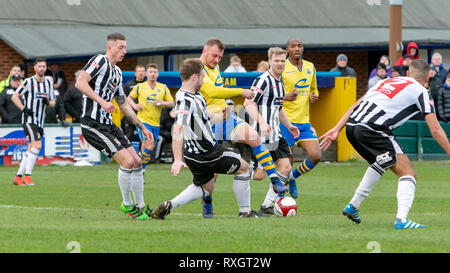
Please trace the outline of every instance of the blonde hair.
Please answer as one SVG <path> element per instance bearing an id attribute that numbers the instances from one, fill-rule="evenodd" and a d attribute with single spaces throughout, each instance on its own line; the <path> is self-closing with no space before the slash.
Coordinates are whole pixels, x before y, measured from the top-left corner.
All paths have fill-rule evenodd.
<path id="1" fill-rule="evenodd" d="M 271 47 L 273 48 L 269 48 L 268 52 L 268 56 L 269 60 L 271 59 L 273 55 L 283 55 L 287 56 L 287 51 L 279 47 Z"/>

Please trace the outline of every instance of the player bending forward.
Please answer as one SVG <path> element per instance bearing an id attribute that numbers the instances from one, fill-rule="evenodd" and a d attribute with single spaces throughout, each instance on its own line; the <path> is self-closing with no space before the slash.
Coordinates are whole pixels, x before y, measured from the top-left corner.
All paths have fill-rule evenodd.
<path id="1" fill-rule="evenodd" d="M 323 150 L 327 149 L 332 141 L 336 140 L 341 130 L 346 125 L 347 138 L 355 149 L 370 165 L 366 171 L 351 201 L 343 210 L 343 214 L 353 221 L 359 224 L 361 220 L 359 213 L 360 204 L 367 198 L 373 187 L 387 169 L 391 169 L 399 178 L 397 192 L 398 209 L 394 225 L 394 229 L 411 229 L 427 227 L 407 219 L 408 213 L 413 203 L 416 183 L 416 174 L 408 158 L 393 136 L 392 131 L 418 113 L 422 113 L 433 137 L 450 157 L 450 145 L 446 135 L 436 118 L 433 102 L 424 86 L 428 80 L 429 65 L 423 60 L 415 60 L 410 66 L 406 77 L 391 78 L 378 83 L 372 88 L 347 111 L 335 127 L 322 136 L 320 145 Z"/>
<path id="2" fill-rule="evenodd" d="M 234 174 L 233 188 L 239 207 L 239 217 L 260 217 L 256 212 L 251 210 L 250 203 L 250 189 L 249 184 L 251 175 L 249 165 L 241 158 L 239 153 L 217 144 L 212 130 L 211 123 L 221 122 L 229 117 L 230 109 L 226 108 L 222 111 L 222 115 L 213 113 L 206 108 L 206 101 L 199 91 L 203 83 L 204 74 L 203 65 L 199 59 L 190 58 L 185 60 L 179 69 L 182 82 L 182 86 L 176 94 L 176 119 L 173 129 L 173 135 L 172 148 L 174 156 L 171 172 L 176 177 L 182 167 L 189 167 L 193 175 L 193 183 L 173 199 L 162 203 L 151 216 L 157 219 L 164 219 L 172 210 L 189 202 L 209 195 L 213 192 L 215 183 L 214 173 L 227 174 Z M 184 137 L 184 155 L 182 151 L 183 146 Z M 184 157 L 185 163 L 181 161 Z"/>

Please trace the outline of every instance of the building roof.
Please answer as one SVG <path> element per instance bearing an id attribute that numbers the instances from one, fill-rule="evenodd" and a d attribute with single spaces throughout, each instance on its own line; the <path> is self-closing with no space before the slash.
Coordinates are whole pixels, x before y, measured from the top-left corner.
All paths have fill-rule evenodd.
<path id="1" fill-rule="evenodd" d="M 91 55 L 105 50 L 106 35 L 112 32 L 122 32 L 127 38 L 128 52 L 133 54 L 154 54 L 174 50 L 200 49 L 207 38 L 218 37 L 226 44 L 227 48 L 265 48 L 275 45 L 284 45 L 288 38 L 295 36 L 302 39 L 305 47 L 316 48 L 350 46 L 387 46 L 389 38 L 389 0 L 339 0 L 335 1 L 323 0 L 281 0 L 277 1 L 263 0 L 164 0 L 62 0 L 58 1 L 46 0 L 3 0 L 2 9 L 0 16 L 0 38 L 28 59 L 44 56 L 50 58 L 61 58 Z M 419 0 L 403 0 L 403 41 L 414 41 L 420 44 L 450 44 L 450 20 L 447 20 L 450 8 L 446 0 L 423 1 Z"/>

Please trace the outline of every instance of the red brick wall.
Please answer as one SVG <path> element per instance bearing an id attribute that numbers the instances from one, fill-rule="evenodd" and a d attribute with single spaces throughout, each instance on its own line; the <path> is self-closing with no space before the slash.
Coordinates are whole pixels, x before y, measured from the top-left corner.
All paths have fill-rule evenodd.
<path id="1" fill-rule="evenodd" d="M 357 71 L 357 96 L 358 98 L 366 92 L 369 71 L 368 70 L 368 51 L 354 51 L 352 52 L 304 52 L 304 59 L 312 62 L 315 66 L 317 71 L 328 71 L 336 65 L 336 57 L 341 53 L 346 54 L 349 60 L 348 65 Z M 237 55 L 241 58 L 242 65 L 249 71 L 255 71 L 258 63 L 262 60 L 267 60 L 267 53 L 241 53 Z"/>
<path id="2" fill-rule="evenodd" d="M 17 51 L 12 48 L 2 40 L 0 40 L 0 80 L 7 78 L 12 67 L 12 66 L 20 64 L 24 64 L 24 59 Z"/>

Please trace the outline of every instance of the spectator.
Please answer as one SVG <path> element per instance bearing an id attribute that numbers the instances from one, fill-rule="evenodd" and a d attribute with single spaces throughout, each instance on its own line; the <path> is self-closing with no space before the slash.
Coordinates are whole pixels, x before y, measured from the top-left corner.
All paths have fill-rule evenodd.
<path id="1" fill-rule="evenodd" d="M 22 111 L 12 102 L 11 98 L 14 93 L 21 83 L 21 79 L 19 75 L 15 75 L 10 78 L 10 85 L 4 88 L 4 91 L 0 95 L 0 123 L 9 124 L 22 124 Z"/>
<path id="2" fill-rule="evenodd" d="M 11 69 L 9 75 L 6 79 L 1 81 L 0 84 L 0 94 L 6 86 L 10 86 L 10 82 L 11 78 L 13 75 L 17 75 L 21 73 L 21 69 L 19 65 L 14 65 Z"/>
<path id="3" fill-rule="evenodd" d="M 388 78 L 387 74 L 387 70 L 385 64 L 380 62 L 377 66 L 376 69 L 376 75 L 370 79 L 368 85 L 368 89 L 372 88 L 378 81 Z"/>
<path id="4" fill-rule="evenodd" d="M 126 96 L 128 96 L 134 86 L 145 81 L 145 76 L 146 70 L 144 65 L 136 65 L 135 70 L 135 75 L 134 79 L 127 82 L 123 87 L 124 92 Z"/>
<path id="5" fill-rule="evenodd" d="M 391 72 L 391 78 L 393 78 L 401 76 L 402 68 L 401 66 L 396 65 L 392 67 Z"/>
<path id="6" fill-rule="evenodd" d="M 412 60 L 411 61 L 418 59 L 419 59 L 419 49 L 416 43 L 412 42 L 410 42 L 407 46 L 406 55 L 408 55 L 410 56 Z M 405 54 L 404 56 L 398 59 L 396 63 L 396 65 L 402 65 Z"/>
<path id="7" fill-rule="evenodd" d="M 21 70 L 19 74 L 21 78 L 22 82 L 25 78 L 25 74 L 26 66 L 23 64 L 19 64 L 20 70 Z"/>
<path id="8" fill-rule="evenodd" d="M 437 98 L 439 91 L 443 86 L 443 84 L 440 79 L 437 75 L 438 73 L 435 67 L 430 67 L 429 73 L 428 88 L 429 89 L 432 96 L 434 102 L 437 103 Z"/>
<path id="9" fill-rule="evenodd" d="M 67 82 L 66 77 L 63 71 L 61 70 L 60 69 L 59 64 L 55 63 L 54 63 L 50 65 L 50 69 L 46 71 L 45 75 L 47 76 L 51 76 L 53 78 L 54 86 L 54 90 L 59 92 L 59 95 L 63 98 L 67 89 Z"/>
<path id="10" fill-rule="evenodd" d="M 66 117 L 63 100 L 58 90 L 54 89 L 55 101 L 55 106 L 50 108 L 51 107 L 47 107 L 46 110 L 45 120 L 45 124 L 54 123 L 60 123 L 64 125 L 65 126 L 66 125 L 65 118 Z M 51 79 L 51 76 L 47 76 L 45 77 L 50 77 Z"/>
<path id="11" fill-rule="evenodd" d="M 430 67 L 435 69 L 437 71 L 437 75 L 438 77 L 441 81 L 441 83 L 444 83 L 448 74 L 448 70 L 445 69 L 442 62 L 442 55 L 438 52 L 436 52 L 432 55 Z"/>
<path id="12" fill-rule="evenodd" d="M 391 63 L 389 56 L 385 55 L 382 55 L 380 58 L 379 62 L 384 64 L 386 67 L 387 77 L 391 77 L 391 70 L 390 61 Z M 377 67 L 371 71 L 371 72 L 369 76 L 369 80 L 377 75 Z"/>
<path id="13" fill-rule="evenodd" d="M 343 73 L 340 75 L 343 77 L 356 77 L 356 73 L 355 70 L 347 65 L 348 63 L 348 57 L 344 54 L 339 54 L 337 57 L 336 61 L 337 65 L 329 71 L 332 72 L 339 72 Z"/>
<path id="14" fill-rule="evenodd" d="M 439 93 L 438 95 L 437 110 L 439 114 L 440 118 L 441 121 L 448 122 L 450 119 L 450 74 L 448 74 L 445 82 L 444 85 L 441 89 L 440 95 Z"/>
<path id="15" fill-rule="evenodd" d="M 66 118 L 68 118 L 72 120 L 72 122 L 79 123 L 80 123 L 80 120 L 82 112 L 82 100 L 83 94 L 75 87 L 75 83 L 78 76 L 80 72 L 80 70 L 75 73 L 75 79 L 73 83 L 67 90 L 65 95 L 63 99 L 65 111 L 66 111 Z"/>
<path id="16" fill-rule="evenodd" d="M 269 65 L 267 61 L 262 61 L 258 63 L 256 72 L 265 72 L 269 70 Z"/>
<path id="17" fill-rule="evenodd" d="M 226 69 L 224 72 L 247 72 L 245 68 L 243 67 L 241 63 L 241 59 L 237 55 L 233 55 L 230 59 L 230 64 Z"/>
<path id="18" fill-rule="evenodd" d="M 167 149 L 166 150 L 164 144 L 168 143 L 170 144 L 172 140 L 172 131 L 171 133 L 173 123 L 174 123 L 175 114 L 172 110 L 174 109 L 168 107 L 164 107 L 162 110 L 160 118 L 160 129 L 158 138 L 155 145 L 155 159 L 157 162 L 161 161 L 161 160 L 163 156 L 168 154 Z M 165 146 L 169 146 L 171 145 L 167 145 Z"/>
<path id="19" fill-rule="evenodd" d="M 407 54 L 402 57 L 401 71 L 400 74 L 402 76 L 407 76 L 407 72 L 409 69 L 409 65 L 410 65 L 412 61 L 412 57 L 409 55 Z"/>

